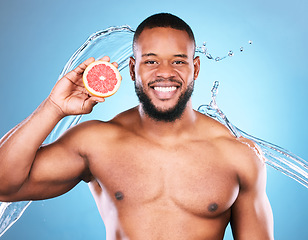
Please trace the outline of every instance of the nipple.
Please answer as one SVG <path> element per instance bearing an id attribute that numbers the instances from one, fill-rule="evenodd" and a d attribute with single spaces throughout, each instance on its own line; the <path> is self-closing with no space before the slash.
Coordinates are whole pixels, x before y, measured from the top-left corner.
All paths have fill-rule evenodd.
<path id="1" fill-rule="evenodd" d="M 208 206 L 208 211 L 213 212 L 217 210 L 218 209 L 218 205 L 215 203 L 213 203 Z"/>
<path id="2" fill-rule="evenodd" d="M 118 200 L 122 200 L 124 198 L 124 194 L 121 192 L 119 191 L 115 193 L 115 198 Z"/>

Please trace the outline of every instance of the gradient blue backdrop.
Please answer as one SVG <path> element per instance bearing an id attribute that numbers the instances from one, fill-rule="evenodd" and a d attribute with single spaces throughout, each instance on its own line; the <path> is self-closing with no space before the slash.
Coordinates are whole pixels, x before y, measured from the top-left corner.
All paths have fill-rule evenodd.
<path id="1" fill-rule="evenodd" d="M 214 56 L 222 56 L 232 49 L 236 55 L 221 62 L 215 62 L 202 58 L 202 67 L 193 98 L 194 106 L 209 102 L 211 85 L 214 80 L 219 80 L 221 84 L 218 99 L 219 106 L 236 125 L 247 132 L 286 148 L 307 160 L 308 156 L 307 145 L 307 82 L 308 70 L 307 66 L 308 20 L 307 12 L 308 5 L 306 0 L 283 1 L 279 0 L 242 1 L 236 0 L 230 1 L 224 0 L 174 1 L 158 0 L 150 2 L 144 1 L 116 1 L 90 0 L 86 1 L 60 0 L 49 1 L 35 0 L 24 1 L 20 0 L 0 1 L 0 64 L 1 68 L 0 107 L 0 135 L 3 136 L 7 131 L 26 117 L 47 97 L 64 65 L 71 55 L 86 39 L 91 33 L 113 26 L 127 24 L 134 28 L 146 17 L 157 12 L 172 12 L 187 21 L 194 31 L 199 45 L 205 40 L 210 51 Z M 33 240 L 76 239 L 104 239 L 104 226 L 86 184 L 82 183 L 69 193 L 58 198 L 32 203 L 23 216 L 1 239 L 6 240 L 29 239 Z M 273 169 L 268 168 L 268 185 L 267 190 L 274 214 L 276 239 L 308 239 L 308 213 L 307 208 L 308 192 L 306 188 Z M 126 68 L 122 73 L 123 83 L 118 93 L 96 108 L 92 115 L 83 119 L 96 118 L 106 120 L 123 110 L 138 103 Z M 232 239 L 229 229 L 224 239 Z M 240 54 L 239 47 L 244 47 L 244 51 Z M 253 41 L 252 45 L 247 44 L 249 40 Z"/>

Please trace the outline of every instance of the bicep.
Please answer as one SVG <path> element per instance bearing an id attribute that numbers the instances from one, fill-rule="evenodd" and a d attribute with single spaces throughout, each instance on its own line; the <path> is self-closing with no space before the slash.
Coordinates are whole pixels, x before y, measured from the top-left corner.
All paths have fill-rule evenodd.
<path id="1" fill-rule="evenodd" d="M 36 156 L 27 179 L 19 190 L 19 191 L 8 196 L 6 196 L 0 198 L 8 201 L 37 200 L 55 197 L 65 193 L 71 189 L 83 179 L 84 179 L 87 171 L 87 166 L 86 162 L 76 149 L 66 142 L 65 138 L 59 140 L 54 143 L 41 147 L 37 152 Z"/>
<path id="2" fill-rule="evenodd" d="M 266 168 L 263 164 L 258 170 L 255 177 L 249 180 L 247 185 L 241 189 L 237 199 L 232 207 L 231 214 L 231 225 L 233 234 L 235 239 L 252 239 L 250 240 L 257 239 L 255 240 L 262 239 L 266 240 L 269 239 L 273 239 L 273 219 L 271 207 L 265 190 L 266 180 Z"/>
<path id="3" fill-rule="evenodd" d="M 257 240 L 262 239 L 266 240 L 269 239 L 273 239 L 273 226 L 272 213 L 270 205 L 266 194 L 261 194 L 258 196 L 253 197 L 251 196 L 240 196 L 235 204 L 232 209 L 231 222 L 232 231 L 235 239 L 246 239 Z"/>

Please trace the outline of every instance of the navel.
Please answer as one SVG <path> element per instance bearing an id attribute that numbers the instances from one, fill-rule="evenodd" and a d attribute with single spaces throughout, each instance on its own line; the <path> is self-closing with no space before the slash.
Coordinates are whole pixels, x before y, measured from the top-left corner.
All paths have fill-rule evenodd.
<path id="1" fill-rule="evenodd" d="M 218 205 L 215 203 L 211 203 L 208 207 L 208 211 L 213 212 L 214 212 L 218 209 Z"/>
<path id="2" fill-rule="evenodd" d="M 124 198 L 124 194 L 120 191 L 117 191 L 115 194 L 115 198 L 118 200 L 122 200 Z"/>

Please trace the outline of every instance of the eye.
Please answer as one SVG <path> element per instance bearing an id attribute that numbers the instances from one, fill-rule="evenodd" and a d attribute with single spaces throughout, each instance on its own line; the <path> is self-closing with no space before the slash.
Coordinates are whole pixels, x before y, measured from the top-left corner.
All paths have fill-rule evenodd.
<path id="1" fill-rule="evenodd" d="M 153 60 L 149 60 L 145 61 L 145 64 L 151 65 L 155 64 L 159 64 L 155 61 Z"/>
<path id="2" fill-rule="evenodd" d="M 186 62 L 181 60 L 177 60 L 172 63 L 176 65 L 181 65 L 186 64 Z"/>

